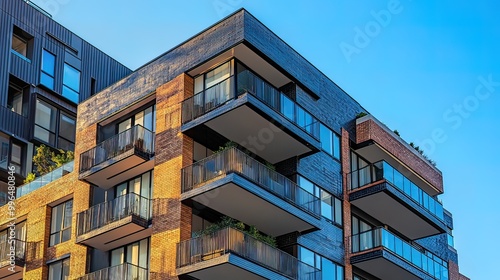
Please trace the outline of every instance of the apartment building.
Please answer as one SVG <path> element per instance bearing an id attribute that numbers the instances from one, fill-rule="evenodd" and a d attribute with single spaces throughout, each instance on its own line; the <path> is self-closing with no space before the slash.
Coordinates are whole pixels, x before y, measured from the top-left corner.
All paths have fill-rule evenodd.
<path id="1" fill-rule="evenodd" d="M 156 58 L 124 78 L 80 103 L 77 111 L 74 169 L 46 184 L 34 187 L 16 199 L 16 224 L 23 229 L 26 246 L 23 257 L 15 259 L 16 275 L 10 272 L 11 263 L 3 263 L 0 276 L 6 279 L 343 279 L 369 280 L 434 279 L 464 280 L 469 279 L 459 273 L 458 256 L 452 241 L 453 218 L 438 199 L 444 190 L 441 172 L 419 153 L 377 119 L 246 10 L 238 11 Z M 5 206 L 0 209 L 1 220 L 8 220 L 8 212 Z"/>
<path id="2" fill-rule="evenodd" d="M 0 2 L 0 207 L 8 203 L 9 167 L 15 172 L 11 185 L 21 186 L 27 174 L 34 171 L 32 159 L 38 146 L 43 144 L 53 150 L 60 149 L 73 152 L 75 145 L 77 104 L 128 74 L 132 71 L 116 61 L 53 20 L 50 14 L 29 1 L 11 0 Z M 26 223 L 20 221 L 17 225 L 16 237 L 19 241 L 18 255 L 24 257 L 26 246 L 24 242 L 27 238 Z M 3 227 L 0 233 L 0 260 L 4 263 L 8 249 L 8 231 Z M 20 191 L 27 192 L 36 187 L 55 178 L 42 177 L 31 185 L 18 190 L 17 196 L 21 195 Z M 58 170 L 59 176 L 72 170 L 72 164 L 68 164 L 62 169 Z"/>

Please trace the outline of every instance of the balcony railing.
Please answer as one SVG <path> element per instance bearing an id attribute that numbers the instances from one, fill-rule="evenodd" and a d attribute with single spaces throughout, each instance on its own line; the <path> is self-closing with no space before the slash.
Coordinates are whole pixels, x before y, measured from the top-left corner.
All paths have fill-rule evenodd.
<path id="1" fill-rule="evenodd" d="M 77 280 L 122 280 L 126 279 L 137 280 L 147 280 L 149 274 L 147 269 L 128 263 L 124 263 L 116 266 L 109 267 L 87 274 L 84 276 L 77 278 Z"/>
<path id="2" fill-rule="evenodd" d="M 319 121 L 311 114 L 298 104 L 249 70 L 246 70 L 239 73 L 237 77 L 238 85 L 237 84 L 238 91 L 238 95 L 248 92 L 258 98 L 272 109 L 292 122 L 314 138 L 319 140 Z"/>
<path id="3" fill-rule="evenodd" d="M 379 162 L 369 165 L 361 169 L 351 172 L 351 180 L 350 189 L 353 190 L 378 181 L 384 180 L 393 186 L 406 196 L 414 201 L 425 209 L 431 214 L 443 221 L 444 219 L 443 207 L 441 203 L 433 197 L 429 195 L 421 189 L 415 184 L 385 161 L 379 161 Z"/>
<path id="4" fill-rule="evenodd" d="M 220 82 L 193 96 L 186 99 L 182 102 L 182 122 L 183 124 L 188 122 L 207 113 L 212 110 L 222 105 L 228 101 L 234 98 L 234 76 L 232 76 Z"/>
<path id="5" fill-rule="evenodd" d="M 154 139 L 155 134 L 149 130 L 139 125 L 137 125 L 116 135 L 100 143 L 95 147 L 81 154 L 80 159 L 80 172 L 84 172 L 101 163 L 125 153 L 133 149 L 137 152 L 142 154 L 145 156 L 150 156 L 154 154 Z"/>
<path id="6" fill-rule="evenodd" d="M 248 93 L 256 97 L 276 112 L 283 116 L 316 139 L 319 139 L 319 121 L 302 107 L 249 70 L 245 70 L 237 74 L 237 94 L 234 93 L 234 75 L 209 88 L 193 96 L 188 98 L 182 102 L 182 124 L 186 123 L 209 112 L 210 111 L 243 94 Z"/>
<path id="7" fill-rule="evenodd" d="M 134 193 L 130 193 L 118 197 L 114 200 L 105 202 L 95 205 L 88 209 L 77 214 L 77 236 L 85 234 L 93 230 L 98 229 L 129 216 L 134 215 L 142 218 L 146 220 L 150 220 L 150 200 Z"/>
<path id="8" fill-rule="evenodd" d="M 71 161 L 52 171 L 42 176 L 37 178 L 33 181 L 29 183 L 25 184 L 16 189 L 17 195 L 17 199 L 46 185 L 56 180 L 73 171 L 74 165 L 74 161 Z"/>
<path id="9" fill-rule="evenodd" d="M 14 259 L 23 260 L 25 259 L 26 244 L 25 241 L 23 241 L 16 239 L 8 239 L 0 244 L 0 263 L 8 261 L 10 261 L 13 259 L 10 257 L 14 257 Z M 13 248 L 14 246 L 14 250 L 10 250 Z"/>
<path id="10" fill-rule="evenodd" d="M 405 261 L 437 279 L 448 280 L 448 272 L 447 263 L 433 254 L 427 251 L 421 249 L 416 246 L 404 241 L 384 228 L 377 228 L 351 236 L 351 253 L 358 253 L 380 247 L 383 247 L 396 255 Z"/>
<path id="11" fill-rule="evenodd" d="M 266 243 L 262 242 L 243 232 L 232 228 L 226 228 L 211 234 L 195 238 L 177 243 L 177 268 L 191 265 L 227 254 L 232 253 L 249 260 L 269 269 L 287 276 L 293 279 L 302 279 L 313 280 L 320 279 L 319 270 L 300 261 L 296 258 Z"/>
<path id="12" fill-rule="evenodd" d="M 254 182 L 262 188 L 296 206 L 304 211 L 317 217 L 320 215 L 320 202 L 318 198 L 303 189 L 298 185 L 283 175 L 273 170 L 241 151 L 233 147 L 217 153 L 182 169 L 182 191 L 183 193 L 202 186 L 206 182 L 218 177 L 232 173 L 236 173 Z"/>

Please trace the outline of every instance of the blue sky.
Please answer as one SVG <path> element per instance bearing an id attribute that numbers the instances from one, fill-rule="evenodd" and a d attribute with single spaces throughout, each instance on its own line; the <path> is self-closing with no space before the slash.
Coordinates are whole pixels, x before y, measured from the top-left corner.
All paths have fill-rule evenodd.
<path id="1" fill-rule="evenodd" d="M 454 214 L 455 230 L 455 246 L 459 251 L 461 272 L 474 279 L 491 279 L 498 262 L 499 243 L 494 237 L 500 230 L 498 203 L 500 189 L 493 175 L 500 170 L 497 140 L 500 117 L 495 110 L 500 108 L 500 24 L 495 1 L 462 1 L 360 0 L 314 1 L 216 0 L 172 1 L 159 0 L 137 1 L 127 0 L 87 1 L 65 0 L 34 0 L 52 13 L 55 19 L 124 64 L 134 69 L 173 47 L 239 8 L 243 6 L 356 99 L 369 111 L 391 128 L 399 131 L 404 139 L 420 144 L 443 172 L 446 193 L 442 197 L 445 207 Z"/>

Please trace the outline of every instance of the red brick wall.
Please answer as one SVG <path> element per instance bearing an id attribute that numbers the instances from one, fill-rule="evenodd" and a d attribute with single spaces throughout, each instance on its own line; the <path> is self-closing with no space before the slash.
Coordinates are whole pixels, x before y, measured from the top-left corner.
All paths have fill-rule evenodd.
<path id="1" fill-rule="evenodd" d="M 350 246 L 351 224 L 351 211 L 348 192 L 350 167 L 350 145 L 349 134 L 346 130 L 342 128 L 341 143 L 342 174 L 343 176 L 343 218 L 344 230 L 345 258 L 345 280 L 352 280 L 352 266 L 350 263 Z"/>
<path id="2" fill-rule="evenodd" d="M 374 141 L 402 162 L 436 188 L 438 191 L 443 192 L 443 183 L 442 174 L 429 164 L 430 163 L 418 156 L 405 145 L 402 144 L 400 139 L 397 139 L 386 131 L 371 119 L 369 119 L 356 125 L 356 143 L 358 144 L 370 140 Z"/>

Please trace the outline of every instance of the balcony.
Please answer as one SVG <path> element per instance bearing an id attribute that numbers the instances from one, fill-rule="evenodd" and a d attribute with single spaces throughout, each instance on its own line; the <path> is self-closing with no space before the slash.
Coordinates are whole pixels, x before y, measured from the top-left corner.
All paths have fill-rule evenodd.
<path id="1" fill-rule="evenodd" d="M 320 280 L 320 272 L 315 268 L 303 263 L 291 255 L 260 241 L 245 233 L 235 229 L 230 228 L 226 228 L 209 235 L 195 238 L 177 243 L 177 275 L 188 275 L 193 278 L 206 280 L 213 279 L 289 279 Z"/>
<path id="2" fill-rule="evenodd" d="M 129 263 L 125 263 L 119 265 L 105 268 L 85 275 L 76 279 L 77 280 L 121 280 L 125 279 L 142 280 L 149 280 L 149 274 L 147 269 L 139 267 Z"/>
<path id="3" fill-rule="evenodd" d="M 320 215 L 320 202 L 318 198 L 301 188 L 294 182 L 247 155 L 243 152 L 235 148 L 229 148 L 182 169 L 182 191 L 181 200 L 192 200 L 226 215 L 250 225 L 254 225 L 265 233 L 276 236 L 296 231 L 303 231 L 315 228 Z"/>
<path id="4" fill-rule="evenodd" d="M 408 178 L 385 161 L 379 161 L 379 162 L 369 165 L 359 170 L 353 171 L 350 175 L 350 187 L 349 198 L 351 203 L 362 210 L 366 212 L 383 223 L 391 226 L 412 240 L 446 232 L 446 227 L 444 221 L 443 207 L 441 203 L 421 189 Z"/>
<path id="5" fill-rule="evenodd" d="M 119 196 L 119 197 L 111 201 L 98 204 L 84 211 L 77 214 L 77 237 L 76 242 L 105 251 L 128 244 L 133 242 L 150 236 L 151 232 L 149 226 L 149 222 L 151 215 L 151 203 L 149 199 L 140 196 L 134 193 Z"/>
<path id="6" fill-rule="evenodd" d="M 22 279 L 23 271 L 25 263 L 25 250 L 26 246 L 24 241 L 13 239 L 13 243 L 8 243 L 11 241 L 9 240 L 0 243 L 0 278 L 9 280 L 12 279 Z M 14 245 L 14 249 L 12 252 L 11 249 L 12 245 Z"/>
<path id="7" fill-rule="evenodd" d="M 403 173 L 422 188 L 429 194 L 435 195 L 443 193 L 443 181 L 441 172 L 412 147 L 387 127 L 371 115 L 368 115 L 363 117 L 356 119 L 356 142 L 355 151 L 364 158 L 370 162 L 375 162 L 383 160 L 398 168 Z"/>
<path id="8" fill-rule="evenodd" d="M 319 141 L 319 121 L 299 105 L 265 81 L 249 70 L 245 70 L 187 99 L 182 102 L 182 131 L 191 137 L 195 137 L 207 127 L 218 134 L 239 144 L 252 151 L 269 162 L 274 163 L 302 154 L 318 151 L 320 146 Z"/>
<path id="9" fill-rule="evenodd" d="M 448 280 L 448 270 L 446 262 L 431 253 L 424 250 L 418 246 L 409 243 L 401 239 L 384 228 L 377 228 L 372 230 L 360 233 L 351 237 L 351 264 L 375 276 L 380 279 L 391 280 L 435 279 Z"/>
<path id="10" fill-rule="evenodd" d="M 79 179 L 80 179 L 106 190 L 132 177 L 146 172 L 154 167 L 154 162 L 151 160 L 154 155 L 154 144 L 155 134 L 142 126 L 137 125 L 102 142 L 95 147 L 85 152 L 80 155 L 80 170 Z"/>
<path id="11" fill-rule="evenodd" d="M 37 178 L 33 181 L 29 183 L 25 184 L 16 189 L 17 199 L 46 185 L 72 172 L 74 167 L 74 161 L 71 161 L 56 169 L 42 176 Z"/>

